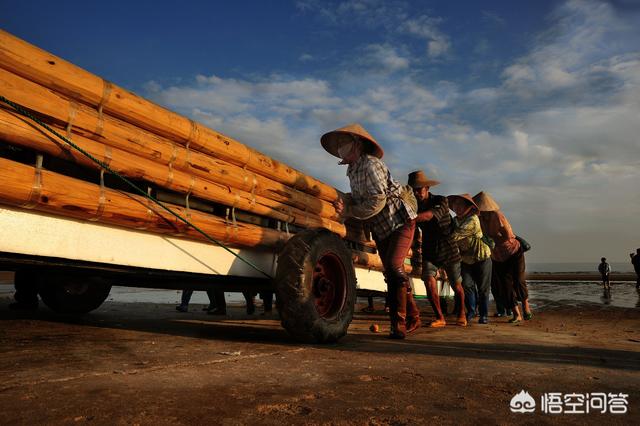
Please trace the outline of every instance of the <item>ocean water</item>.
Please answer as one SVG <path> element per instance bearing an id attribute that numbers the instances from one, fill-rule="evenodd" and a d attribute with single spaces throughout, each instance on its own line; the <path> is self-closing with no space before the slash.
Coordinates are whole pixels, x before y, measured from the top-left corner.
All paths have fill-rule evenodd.
<path id="1" fill-rule="evenodd" d="M 599 258 L 594 262 L 554 263 L 548 263 L 526 262 L 527 272 L 551 272 L 555 273 L 564 272 L 581 272 L 598 273 Z M 613 272 L 634 272 L 633 266 L 630 261 L 628 262 L 609 262 L 610 265 Z"/>
<path id="2" fill-rule="evenodd" d="M 530 281 L 529 286 L 530 299 L 536 310 L 550 304 L 560 304 L 574 306 L 584 303 L 588 303 L 626 308 L 640 308 L 640 293 L 635 288 L 635 282 L 614 282 L 609 297 L 604 296 L 601 283 L 594 281 Z M 122 303 L 143 303 L 176 304 L 180 302 L 181 290 L 168 290 L 124 287 L 113 287 L 107 300 Z M 557 264 L 537 264 L 543 265 L 543 269 L 536 270 L 542 272 L 570 272 L 589 271 L 583 266 L 590 265 L 585 263 L 559 263 Z M 0 298 L 13 298 L 13 273 L 0 272 Z M 207 305 L 209 301 L 205 291 L 195 291 L 190 302 L 195 305 Z M 226 302 L 234 305 L 244 305 L 245 301 L 241 293 L 225 293 Z M 256 297 L 256 302 L 260 306 L 260 299 Z M 618 268 L 621 272 L 626 271 Z"/>
<path id="3" fill-rule="evenodd" d="M 578 306 L 585 303 L 592 304 L 625 308 L 640 308 L 640 291 L 635 288 L 635 282 L 615 282 L 611 284 L 611 291 L 605 295 L 600 282 L 565 282 L 543 281 L 528 281 L 529 297 L 534 309 L 543 309 L 546 305 L 555 304 L 574 306 Z"/>

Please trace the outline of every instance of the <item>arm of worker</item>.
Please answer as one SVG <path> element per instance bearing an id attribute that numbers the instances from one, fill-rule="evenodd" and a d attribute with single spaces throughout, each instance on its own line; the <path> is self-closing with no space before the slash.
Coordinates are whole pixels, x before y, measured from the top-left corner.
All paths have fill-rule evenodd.
<path id="1" fill-rule="evenodd" d="M 431 210 L 427 210 L 419 213 L 418 214 L 416 218 L 416 222 L 420 223 L 421 222 L 425 222 L 430 221 L 433 217 L 433 211 Z"/>
<path id="2" fill-rule="evenodd" d="M 431 209 L 418 213 L 416 220 L 418 222 L 425 222 L 430 220 L 435 217 L 439 221 L 444 217 L 449 215 L 449 207 L 445 197 L 445 199 L 442 202 L 438 204 Z"/>
<path id="3" fill-rule="evenodd" d="M 351 194 L 347 194 L 342 198 L 344 205 L 342 216 L 346 218 L 351 217 L 361 220 L 366 220 L 380 213 L 385 207 L 387 200 L 386 194 L 387 190 L 387 171 L 381 162 L 372 161 L 364 172 L 363 178 L 359 185 L 362 185 L 361 192 L 365 193 L 361 199 L 355 200 Z"/>

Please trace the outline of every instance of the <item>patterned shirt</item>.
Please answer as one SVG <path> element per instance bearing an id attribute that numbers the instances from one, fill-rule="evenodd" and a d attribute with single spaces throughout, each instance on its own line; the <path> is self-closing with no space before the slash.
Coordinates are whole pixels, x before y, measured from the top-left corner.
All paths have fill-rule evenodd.
<path id="1" fill-rule="evenodd" d="M 461 261 L 460 253 L 458 247 L 451 234 L 451 218 L 447 198 L 439 195 L 430 194 L 427 200 L 418 202 L 418 214 L 429 210 L 433 210 L 433 216 L 431 220 L 421 222 L 419 217 L 417 224 L 422 232 L 422 253 L 423 263 L 427 261 L 437 266 L 442 266 L 457 263 Z"/>
<path id="2" fill-rule="evenodd" d="M 416 216 L 416 212 L 400 198 L 402 187 L 391 175 L 387 167 L 379 158 L 369 155 L 363 155 L 356 162 L 349 164 L 347 171 L 351 189 L 351 199 L 354 204 L 365 204 L 376 198 L 386 197 L 384 208 L 374 216 L 366 220 L 365 224 L 374 235 L 375 239 L 380 241 L 386 239 L 394 231 Z"/>
<path id="3" fill-rule="evenodd" d="M 479 219 L 477 214 L 472 214 L 459 221 L 456 217 L 457 226 L 453 234 L 453 239 L 457 242 L 463 263 L 468 264 L 473 264 L 488 259 L 491 255 L 491 249 L 482 239 L 483 235 Z"/>
<path id="4" fill-rule="evenodd" d="M 520 250 L 520 245 L 513 232 L 510 224 L 500 210 L 497 211 L 483 212 L 480 217 L 480 221 L 483 233 L 495 242 L 495 246 L 492 252 L 492 259 L 498 262 L 504 262 Z"/>

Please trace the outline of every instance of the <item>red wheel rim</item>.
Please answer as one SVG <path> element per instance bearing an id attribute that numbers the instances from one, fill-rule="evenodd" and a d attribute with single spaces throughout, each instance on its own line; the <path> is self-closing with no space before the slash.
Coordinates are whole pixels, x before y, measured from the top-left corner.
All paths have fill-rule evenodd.
<path id="1" fill-rule="evenodd" d="M 337 313 L 341 311 L 345 303 L 347 288 L 347 281 L 345 268 L 339 257 L 332 253 L 328 253 L 321 256 L 317 262 L 313 273 L 312 290 L 315 301 L 316 310 L 321 317 L 327 319 L 335 317 Z"/>

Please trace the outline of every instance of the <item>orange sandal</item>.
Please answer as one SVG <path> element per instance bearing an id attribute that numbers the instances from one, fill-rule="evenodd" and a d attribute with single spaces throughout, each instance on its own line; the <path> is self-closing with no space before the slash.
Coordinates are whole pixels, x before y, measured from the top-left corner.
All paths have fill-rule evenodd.
<path id="1" fill-rule="evenodd" d="M 430 329 L 431 328 L 438 328 L 445 327 L 446 325 L 446 321 L 443 319 L 438 319 L 433 321 L 429 324 Z"/>
<path id="2" fill-rule="evenodd" d="M 463 317 L 464 318 L 458 318 L 456 321 L 456 325 L 464 327 L 468 326 L 467 325 L 467 319 Z"/>

